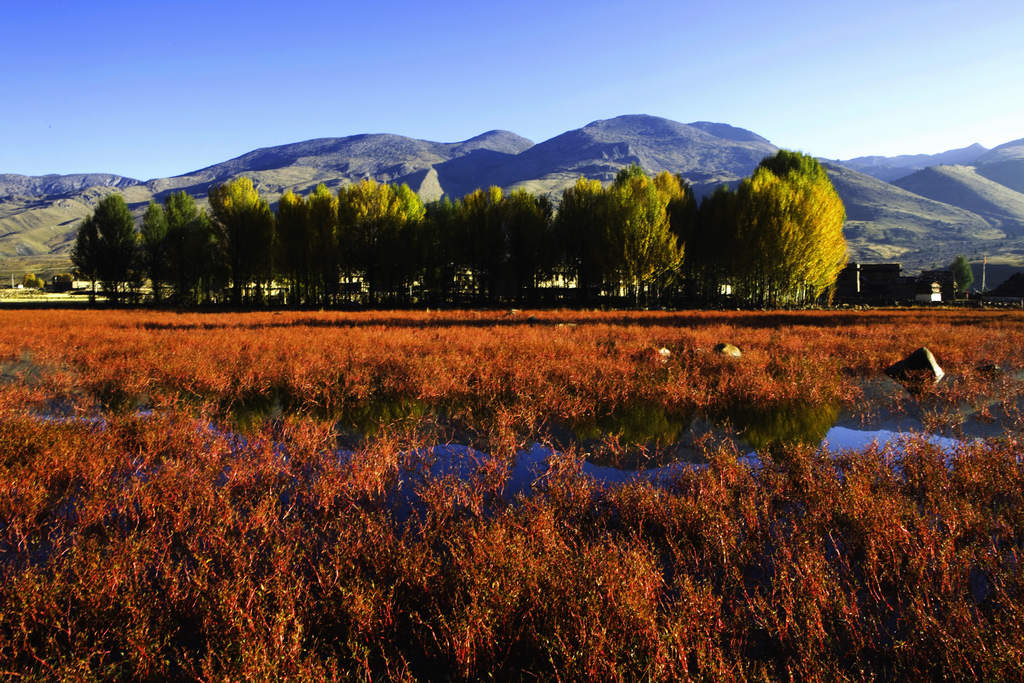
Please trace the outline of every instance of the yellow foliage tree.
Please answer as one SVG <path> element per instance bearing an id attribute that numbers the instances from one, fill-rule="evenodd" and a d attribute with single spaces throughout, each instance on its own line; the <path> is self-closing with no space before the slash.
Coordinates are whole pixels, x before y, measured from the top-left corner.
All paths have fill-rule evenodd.
<path id="1" fill-rule="evenodd" d="M 813 301 L 832 287 L 847 261 L 846 243 L 842 232 L 845 210 L 825 171 L 815 159 L 800 153 L 781 151 L 776 155 L 764 160 L 752 176 L 742 182 L 737 192 L 739 212 L 735 245 L 739 275 L 747 298 L 754 303 L 772 306 Z"/>
<path id="2" fill-rule="evenodd" d="M 269 282 L 272 276 L 272 257 L 275 246 L 275 218 L 266 201 L 261 198 L 251 178 L 241 177 L 210 189 L 209 199 L 218 234 L 231 274 L 233 304 L 241 304 L 242 290 L 254 282 L 257 286 L 257 297 L 262 296 L 262 284 Z"/>

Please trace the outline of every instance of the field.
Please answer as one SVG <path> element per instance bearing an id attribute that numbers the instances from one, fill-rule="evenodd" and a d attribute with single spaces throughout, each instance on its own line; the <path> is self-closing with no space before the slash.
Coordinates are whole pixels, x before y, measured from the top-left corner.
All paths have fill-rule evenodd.
<path id="1" fill-rule="evenodd" d="M 1024 314 L 986 311 L 748 312 L 431 312 L 174 314 L 165 311 L 0 311 L 0 673 L 11 678 L 222 679 L 438 678 L 773 679 L 955 678 L 1018 679 L 1024 676 L 1024 468 L 1020 459 L 1024 412 Z M 918 437 L 852 451 L 818 448 L 834 427 L 920 431 Z M 948 375 L 940 382 L 887 380 L 882 370 L 922 345 L 931 349 Z M 739 359 L 713 352 L 720 341 L 739 346 Z"/>

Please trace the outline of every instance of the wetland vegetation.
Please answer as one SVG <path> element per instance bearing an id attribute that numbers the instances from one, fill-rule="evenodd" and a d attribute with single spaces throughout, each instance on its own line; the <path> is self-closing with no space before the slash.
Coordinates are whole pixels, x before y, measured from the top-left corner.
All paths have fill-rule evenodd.
<path id="1" fill-rule="evenodd" d="M 1024 547 L 1024 465 L 1021 461 L 1024 315 L 987 311 L 751 312 L 422 312 L 198 314 L 124 311 L 0 311 L 0 660 L 4 673 L 49 678 L 478 678 L 484 675 L 532 678 L 1014 678 L 1024 674 L 1024 616 L 1019 556 Z M 906 387 L 884 376 L 884 369 L 926 344 L 947 372 L 942 382 Z M 848 450 L 828 447 L 834 430 L 897 431 L 907 438 Z M 743 349 L 738 359 L 713 351 L 723 341 Z"/>

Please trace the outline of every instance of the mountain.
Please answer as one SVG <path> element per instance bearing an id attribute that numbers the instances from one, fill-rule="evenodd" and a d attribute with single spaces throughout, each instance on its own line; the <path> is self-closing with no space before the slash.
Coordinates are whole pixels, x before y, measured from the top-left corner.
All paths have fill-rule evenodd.
<path id="1" fill-rule="evenodd" d="M 976 143 L 967 147 L 950 150 L 936 154 L 901 155 L 892 157 L 876 156 L 864 156 L 846 160 L 834 160 L 835 163 L 888 182 L 911 174 L 916 171 L 932 166 L 941 165 L 968 165 L 974 163 L 987 152 L 986 148 Z"/>
<path id="2" fill-rule="evenodd" d="M 1019 236 L 1024 235 L 1024 194 L 1011 189 L 980 174 L 972 166 L 934 166 L 897 180 L 893 184 L 918 195 L 957 206 L 983 217 L 991 224 L 1010 234 Z"/>
<path id="3" fill-rule="evenodd" d="M 764 138 L 749 131 L 724 124 L 701 122 L 685 124 L 647 115 L 629 115 L 594 122 L 536 145 L 515 157 L 496 178 L 499 185 L 525 187 L 535 192 L 549 192 L 561 190 L 582 175 L 609 182 L 620 169 L 634 163 L 653 173 L 664 170 L 681 174 L 701 191 L 719 184 L 736 181 L 750 174 L 763 158 L 776 152 L 777 148 Z"/>
<path id="4" fill-rule="evenodd" d="M 962 208 L 928 198 L 835 163 L 824 161 L 824 166 L 847 211 L 847 219 L 844 230 L 851 252 L 851 259 L 865 262 L 900 261 L 911 269 L 949 262 L 959 253 L 966 253 L 1006 237 L 1004 232 L 994 227 L 983 217 Z"/>
<path id="5" fill-rule="evenodd" d="M 479 187 L 522 188 L 555 196 L 582 175 L 609 182 L 621 168 L 636 163 L 651 173 L 664 170 L 684 176 L 701 196 L 721 183 L 735 184 L 778 148 L 755 132 L 725 124 L 700 121 L 687 124 L 647 115 L 629 115 L 593 122 L 536 144 L 509 131 L 493 130 L 461 142 L 441 143 L 384 133 L 318 139 L 258 149 L 229 160 L 174 177 L 142 181 L 110 174 L 43 176 L 0 175 L 0 277 L 37 269 L 66 269 L 77 226 L 103 196 L 119 191 L 139 218 L 150 200 L 161 200 L 171 192 L 185 189 L 203 206 L 210 187 L 242 175 L 252 178 L 263 195 L 273 203 L 288 189 L 305 195 L 321 182 L 331 189 L 369 177 L 382 182 L 407 183 L 426 200 L 461 196 Z M 1006 264 L 1024 261 L 1024 139 L 986 150 L 978 145 L 939 154 L 887 158 L 867 157 L 824 164 L 847 209 L 846 231 L 853 258 L 866 261 L 899 260 L 910 270 L 948 262 L 956 254 L 999 256 Z M 892 184 L 852 167 L 859 165 L 877 174 L 912 170 Z"/>
<path id="6" fill-rule="evenodd" d="M 82 191 L 94 187 L 102 187 L 123 188 L 138 184 L 141 181 L 116 175 L 101 174 L 87 174 L 28 176 L 15 174 L 0 174 L 0 200 L 21 197 L 31 197 L 61 195 Z"/>
<path id="7" fill-rule="evenodd" d="M 263 192 L 278 196 L 288 189 L 304 191 L 320 182 L 336 187 L 365 178 L 373 178 L 381 182 L 404 182 L 410 177 L 457 158 L 493 155 L 499 158 L 511 157 L 531 147 L 532 142 L 511 132 L 495 130 L 457 143 L 440 143 L 387 134 L 369 134 L 338 138 L 324 138 L 256 150 L 230 160 L 180 176 L 149 181 L 148 185 L 155 195 L 184 189 L 192 194 L 205 194 L 209 187 L 242 175 L 251 176 Z"/>
<path id="8" fill-rule="evenodd" d="M 1024 138 L 995 147 L 976 161 L 976 171 L 981 175 L 987 178 L 1019 192 L 1024 193 Z"/>

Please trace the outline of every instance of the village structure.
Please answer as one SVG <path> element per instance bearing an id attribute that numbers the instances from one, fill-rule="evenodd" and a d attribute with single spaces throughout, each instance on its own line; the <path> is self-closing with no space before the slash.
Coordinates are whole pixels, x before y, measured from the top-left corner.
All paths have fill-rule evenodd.
<path id="1" fill-rule="evenodd" d="M 952 271 L 947 269 L 926 270 L 917 275 L 903 275 L 901 263 L 870 264 L 851 262 L 841 272 L 836 283 L 835 300 L 839 302 L 872 304 L 876 305 L 899 304 L 914 302 L 923 304 L 949 302 L 955 298 L 954 279 Z"/>

